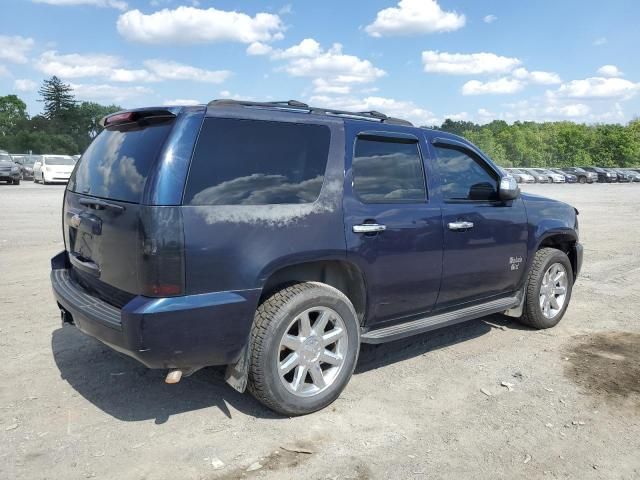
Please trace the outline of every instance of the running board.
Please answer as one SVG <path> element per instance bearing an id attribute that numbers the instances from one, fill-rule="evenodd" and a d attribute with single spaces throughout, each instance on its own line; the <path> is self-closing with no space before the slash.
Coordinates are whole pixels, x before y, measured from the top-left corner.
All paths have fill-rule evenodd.
<path id="1" fill-rule="evenodd" d="M 490 301 L 485 303 L 448 312 L 429 316 L 422 318 L 386 327 L 370 330 L 361 335 L 361 342 L 373 344 L 388 342 L 462 322 L 501 312 L 518 306 L 521 301 L 520 294 L 511 297 L 503 298 Z"/>

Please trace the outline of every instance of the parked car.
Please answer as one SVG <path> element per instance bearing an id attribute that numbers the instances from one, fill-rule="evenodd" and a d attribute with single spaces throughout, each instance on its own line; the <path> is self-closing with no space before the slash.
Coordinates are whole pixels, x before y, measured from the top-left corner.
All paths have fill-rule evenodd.
<path id="1" fill-rule="evenodd" d="M 49 183 L 55 183 L 68 182 L 72 171 L 75 165 L 74 159 L 67 155 L 43 155 L 34 163 L 33 172 L 33 182 L 41 182 L 45 185 Z M 135 171 L 131 172 L 135 179 Z"/>
<path id="2" fill-rule="evenodd" d="M 532 168 L 521 168 L 519 169 L 533 176 L 535 180 L 536 183 L 551 183 L 551 180 L 549 176 L 545 174 L 541 174 L 541 173 Z"/>
<path id="3" fill-rule="evenodd" d="M 571 174 L 575 175 L 577 178 L 579 183 L 583 184 L 588 183 L 594 183 L 598 181 L 598 174 L 594 172 L 587 171 L 579 167 L 566 167 L 561 169 L 561 171 Z"/>
<path id="4" fill-rule="evenodd" d="M 615 168 L 606 168 L 605 171 L 610 172 L 616 174 L 617 178 L 617 181 L 621 183 L 628 183 L 632 181 L 632 176 L 628 173 L 621 169 Z"/>
<path id="5" fill-rule="evenodd" d="M 565 172 L 559 169 L 548 169 L 552 172 L 560 175 L 564 177 L 565 179 L 565 183 L 577 183 L 579 178 L 575 175 L 567 172 Z"/>
<path id="6" fill-rule="evenodd" d="M 12 156 L 6 152 L 2 152 L 0 155 L 0 181 L 5 181 L 10 184 L 16 185 L 20 185 L 20 166 L 14 162 Z"/>
<path id="7" fill-rule="evenodd" d="M 608 172 L 602 168 L 598 167 L 582 167 L 584 170 L 595 173 L 597 174 L 599 183 L 608 183 L 617 182 L 617 174 L 612 172 Z"/>
<path id="8" fill-rule="evenodd" d="M 630 181 L 635 182 L 640 182 L 640 172 L 630 169 L 624 169 L 622 170 L 630 176 Z"/>
<path id="9" fill-rule="evenodd" d="M 12 154 L 14 161 L 19 164 L 21 172 L 21 180 L 33 180 L 33 166 L 37 160 L 40 156 L 36 155 L 26 154 Z"/>
<path id="10" fill-rule="evenodd" d="M 565 183 L 565 179 L 564 175 L 559 174 L 552 171 L 548 169 L 540 168 L 533 168 L 531 169 L 543 175 L 547 175 L 551 183 Z"/>
<path id="11" fill-rule="evenodd" d="M 565 314 L 582 260 L 577 210 L 563 202 L 521 193 L 514 179 L 505 175 L 474 144 L 449 133 L 414 127 L 411 123 L 375 112 L 349 112 L 311 107 L 299 102 L 213 101 L 206 106 L 148 108 L 116 113 L 103 120 L 104 128 L 80 159 L 65 192 L 62 215 L 65 250 L 52 259 L 51 282 L 64 321 L 152 368 L 170 369 L 165 381 L 172 383 L 206 365 L 227 365 L 227 381 L 240 392 L 247 388 L 264 405 L 287 416 L 305 414 L 324 408 L 337 398 L 354 371 L 361 343 L 386 342 L 501 311 L 536 329 L 554 327 Z"/>
<path id="12" fill-rule="evenodd" d="M 535 178 L 528 173 L 516 168 L 506 168 L 505 170 L 509 173 L 514 176 L 519 183 L 535 183 Z"/>

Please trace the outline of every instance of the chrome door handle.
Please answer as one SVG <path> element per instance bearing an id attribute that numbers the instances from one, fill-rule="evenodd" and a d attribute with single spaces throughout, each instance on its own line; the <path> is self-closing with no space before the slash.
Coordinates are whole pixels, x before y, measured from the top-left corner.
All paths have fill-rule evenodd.
<path id="1" fill-rule="evenodd" d="M 448 226 L 449 230 L 457 231 L 464 230 L 472 229 L 474 227 L 474 223 L 472 222 L 462 221 L 458 221 L 456 222 L 452 222 L 448 223 Z"/>
<path id="2" fill-rule="evenodd" d="M 362 224 L 360 225 L 353 225 L 352 230 L 355 233 L 372 233 L 381 232 L 386 230 L 386 226 L 381 224 Z"/>

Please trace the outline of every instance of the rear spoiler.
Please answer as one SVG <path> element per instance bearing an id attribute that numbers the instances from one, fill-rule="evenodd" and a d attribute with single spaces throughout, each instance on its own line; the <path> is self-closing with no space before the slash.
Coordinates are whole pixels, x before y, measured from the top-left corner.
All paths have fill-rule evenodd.
<path id="1" fill-rule="evenodd" d="M 122 111 L 114 113 L 104 117 L 100 122 L 100 125 L 105 128 L 109 126 L 138 122 L 141 120 L 152 118 L 175 118 L 177 114 L 168 109 L 147 109 L 149 110 L 144 110 Z"/>

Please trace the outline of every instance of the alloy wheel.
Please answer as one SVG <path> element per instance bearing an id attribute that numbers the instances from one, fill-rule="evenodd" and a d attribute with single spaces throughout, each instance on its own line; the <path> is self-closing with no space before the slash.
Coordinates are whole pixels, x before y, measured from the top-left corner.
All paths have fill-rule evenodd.
<path id="1" fill-rule="evenodd" d="M 539 302 L 541 310 L 544 316 L 549 319 L 553 319 L 562 309 L 565 303 L 568 287 L 568 275 L 564 266 L 560 263 L 554 263 L 548 268 L 543 277 L 539 295 Z"/>
<path id="2" fill-rule="evenodd" d="M 321 306 L 308 309 L 296 316 L 286 329 L 280 343 L 278 351 L 277 366 L 280 379 L 287 390 L 297 396 L 308 397 L 316 395 L 327 389 L 335 382 L 343 367 L 348 349 L 348 337 L 345 323 L 341 316 L 331 308 Z"/>

